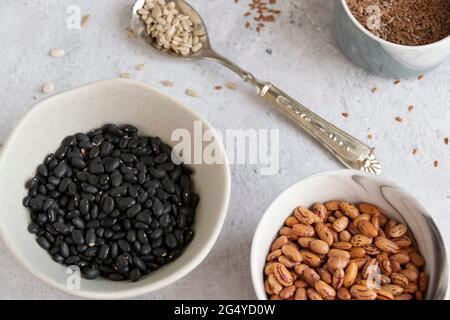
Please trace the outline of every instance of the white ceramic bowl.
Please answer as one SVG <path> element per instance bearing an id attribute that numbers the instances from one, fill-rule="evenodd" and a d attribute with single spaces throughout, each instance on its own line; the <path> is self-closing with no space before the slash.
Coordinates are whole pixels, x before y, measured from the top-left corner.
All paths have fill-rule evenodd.
<path id="1" fill-rule="evenodd" d="M 267 299 L 264 287 L 263 273 L 265 262 L 269 249 L 279 230 L 283 225 L 285 220 L 292 212 L 294 208 L 300 205 L 308 207 L 317 202 L 324 202 L 330 200 L 344 200 L 355 203 L 362 202 L 367 202 L 375 204 L 388 216 L 403 222 L 409 226 L 416 239 L 420 251 L 427 261 L 426 270 L 430 276 L 429 287 L 426 295 L 426 299 L 445 299 L 448 283 L 448 270 L 446 250 L 441 234 L 427 211 L 419 204 L 415 198 L 393 183 L 381 177 L 351 170 L 341 170 L 318 174 L 307 178 L 295 184 L 282 193 L 269 207 L 261 220 L 254 236 L 251 252 L 251 273 L 253 284 L 257 297 L 262 300 Z"/>
<path id="2" fill-rule="evenodd" d="M 390 78 L 410 78 L 427 72 L 435 68 L 450 57 L 450 36 L 431 44 L 419 46 L 409 46 L 401 45 L 386 41 L 374 35 L 362 26 L 352 14 L 347 4 L 346 0 L 334 0 L 335 4 L 334 13 L 333 29 L 338 44 L 348 58 L 357 65 L 374 74 Z"/>
<path id="3" fill-rule="evenodd" d="M 219 146 L 217 151 L 219 155 L 224 155 L 225 163 L 216 165 L 191 165 L 195 172 L 193 179 L 195 191 L 200 195 L 200 203 L 196 212 L 195 237 L 179 258 L 135 283 L 127 282 L 115 282 L 99 278 L 93 281 L 81 280 L 81 290 L 69 290 L 66 286 L 67 277 L 66 268 L 54 262 L 45 250 L 39 248 L 34 236 L 26 231 L 30 219 L 28 210 L 22 207 L 22 199 L 28 193 L 24 186 L 25 182 L 35 174 L 36 167 L 42 162 L 47 154 L 55 151 L 64 137 L 79 132 L 86 132 L 107 123 L 129 123 L 138 127 L 141 134 L 160 137 L 166 144 L 175 145 L 170 141 L 172 130 L 183 127 L 193 134 L 194 121 L 199 120 L 203 121 L 203 129 L 212 128 L 209 124 L 185 106 L 153 88 L 137 81 L 120 79 L 96 82 L 53 96 L 35 105 L 20 122 L 11 135 L 3 150 L 0 161 L 0 232 L 8 247 L 17 258 L 30 272 L 45 282 L 68 293 L 87 298 L 104 299 L 116 299 L 135 296 L 156 290 L 166 286 L 185 276 L 202 262 L 213 246 L 220 232 L 226 215 L 230 192 L 230 173 L 223 146 L 218 136 L 214 136 Z"/>

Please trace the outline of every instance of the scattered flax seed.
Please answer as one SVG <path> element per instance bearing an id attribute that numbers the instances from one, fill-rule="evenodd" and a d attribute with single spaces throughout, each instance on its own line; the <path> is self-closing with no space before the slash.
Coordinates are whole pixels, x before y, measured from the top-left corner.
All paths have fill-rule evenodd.
<path id="1" fill-rule="evenodd" d="M 400 117 L 396 117 L 395 119 L 398 123 L 402 123 L 403 121 L 404 120 Z"/>
<path id="2" fill-rule="evenodd" d="M 439 167 L 439 161 L 437 160 L 434 161 L 434 166 L 435 168 Z"/>
<path id="3" fill-rule="evenodd" d="M 449 138 L 447 137 L 444 138 L 444 142 L 447 146 L 449 143 Z"/>
<path id="4" fill-rule="evenodd" d="M 194 90 L 189 88 L 187 89 L 186 90 L 186 94 L 189 96 L 193 97 L 197 97 L 199 96 L 197 92 Z"/>
<path id="5" fill-rule="evenodd" d="M 173 87 L 174 83 L 170 81 L 166 80 L 160 82 L 166 87 Z"/>
<path id="6" fill-rule="evenodd" d="M 52 49 L 49 54 L 51 54 L 49 55 L 55 58 L 60 58 L 64 56 L 65 55 L 65 51 L 62 49 L 60 49 L 56 48 L 58 49 Z"/>
<path id="7" fill-rule="evenodd" d="M 85 14 L 82 18 L 81 22 L 81 26 L 83 27 L 87 25 L 90 19 L 90 15 L 88 13 L 86 16 Z"/>
<path id="8" fill-rule="evenodd" d="M 372 93 L 376 93 L 378 90 L 378 88 L 377 87 L 373 87 L 371 90 Z"/>
<path id="9" fill-rule="evenodd" d="M 237 84 L 233 82 L 229 82 L 225 84 L 226 87 L 231 90 L 236 90 L 237 88 Z"/>
<path id="10" fill-rule="evenodd" d="M 395 80 L 394 83 L 396 85 L 400 84 L 401 80 Z"/>
<path id="11" fill-rule="evenodd" d="M 374 138 L 373 137 L 373 135 L 372 134 L 368 134 L 367 138 L 370 139 Z"/>
<path id="12" fill-rule="evenodd" d="M 249 0 L 250 3 L 248 5 L 251 11 L 245 11 L 243 15 L 248 19 L 252 20 L 245 22 L 245 27 L 252 30 L 250 21 L 257 24 L 255 28 L 256 32 L 261 32 L 263 29 L 266 23 L 271 23 L 275 22 L 278 16 L 281 15 L 281 10 L 272 8 L 277 4 L 278 0 L 271 0 L 267 1 L 259 0 Z"/>
<path id="13" fill-rule="evenodd" d="M 408 107 L 408 111 L 411 112 L 414 110 L 414 106 L 413 105 L 409 105 Z"/>
<path id="14" fill-rule="evenodd" d="M 142 64 L 140 64 L 135 67 L 136 70 L 141 71 L 145 69 L 146 68 L 146 64 L 144 63 Z"/>
<path id="15" fill-rule="evenodd" d="M 213 88 L 216 90 L 221 90 L 223 87 L 221 85 L 217 85 Z"/>
<path id="16" fill-rule="evenodd" d="M 344 118 L 348 118 L 349 116 L 350 115 L 346 112 L 343 112 L 342 115 Z"/>
<path id="17" fill-rule="evenodd" d="M 417 155 L 418 151 L 417 147 L 416 149 L 415 147 L 412 152 L 413 155 Z"/>
<path id="18" fill-rule="evenodd" d="M 418 80 L 423 80 L 424 79 L 424 75 L 419 75 L 418 78 Z"/>
<path id="19" fill-rule="evenodd" d="M 41 89 L 42 93 L 47 94 L 48 94 L 54 91 L 54 86 L 53 82 L 50 81 L 50 82 L 45 83 L 42 87 Z"/>
<path id="20" fill-rule="evenodd" d="M 131 75 L 130 74 L 125 72 L 126 73 L 120 73 L 119 76 L 121 78 L 127 78 L 127 79 L 131 78 Z"/>

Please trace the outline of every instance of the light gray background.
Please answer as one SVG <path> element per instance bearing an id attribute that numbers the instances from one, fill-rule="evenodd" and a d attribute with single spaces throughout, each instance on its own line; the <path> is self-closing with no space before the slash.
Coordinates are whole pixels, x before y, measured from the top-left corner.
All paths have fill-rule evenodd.
<path id="1" fill-rule="evenodd" d="M 137 79 L 152 85 L 186 103 L 220 129 L 233 128 L 276 128 L 280 129 L 281 169 L 277 176 L 261 176 L 257 166 L 232 166 L 232 191 L 230 207 L 222 233 L 210 255 L 196 270 L 177 283 L 158 292 L 146 295 L 142 299 L 255 299 L 251 283 L 249 268 L 250 245 L 255 228 L 265 209 L 278 194 L 293 183 L 311 174 L 342 167 L 332 157 L 255 95 L 254 91 L 222 67 L 206 61 L 186 62 L 163 57 L 126 36 L 127 20 L 131 0 L 84 0 L 34 1 L 2 0 L 0 4 L 0 143 L 4 143 L 15 124 L 23 114 L 44 96 L 40 91 L 41 84 L 53 80 L 57 91 L 65 90 L 96 80 L 112 78 L 123 72 L 129 72 Z M 377 155 L 384 166 L 384 176 L 396 181 L 414 194 L 434 216 L 449 246 L 450 236 L 450 169 L 449 147 L 444 144 L 444 137 L 449 135 L 450 109 L 449 61 L 420 81 L 413 79 L 394 86 L 393 81 L 371 76 L 351 64 L 336 47 L 330 28 L 332 0 L 280 0 L 278 6 L 283 12 L 282 17 L 259 34 L 244 29 L 248 0 L 235 4 L 233 0 L 190 0 L 205 18 L 214 47 L 260 77 L 272 81 L 318 113 L 376 148 Z M 13 257 L 0 241 L 0 299 L 63 299 L 73 298 L 52 288 L 31 276 Z M 80 30 L 69 30 L 66 25 L 68 5 L 78 5 L 84 14 L 92 15 L 88 26 Z M 214 91 L 213 86 L 232 81 L 240 83 L 237 91 L 224 90 Z M 68 51 L 64 58 L 56 60 L 48 56 L 48 50 L 59 47 Z M 184 92 L 190 86 L 202 95 L 198 98 L 187 97 Z M 163 80 L 172 80 L 175 84 L 173 88 L 165 88 L 159 82 Z M 147 62 L 147 70 L 137 72 L 133 66 Z M 398 115 L 405 120 L 400 124 L 393 119 Z M 434 168 L 433 160 L 440 160 L 440 168 Z M 370 93 L 373 86 L 379 87 L 377 94 Z M 417 147 L 419 151 L 416 157 L 412 156 L 412 150 Z M 415 107 L 412 113 L 406 109 L 411 103 Z M 347 111 L 350 116 L 346 120 L 340 115 Z M 375 136 L 371 141 L 366 138 L 369 132 Z"/>

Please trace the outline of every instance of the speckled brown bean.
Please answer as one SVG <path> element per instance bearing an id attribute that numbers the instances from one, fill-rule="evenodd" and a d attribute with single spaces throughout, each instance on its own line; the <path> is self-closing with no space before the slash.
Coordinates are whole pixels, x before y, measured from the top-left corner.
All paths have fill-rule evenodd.
<path id="1" fill-rule="evenodd" d="M 286 300 L 293 296 L 296 291 L 296 287 L 293 285 L 286 287 L 279 293 L 280 298 L 284 300 Z"/>
<path id="2" fill-rule="evenodd" d="M 316 216 L 313 212 L 308 209 L 304 207 L 299 207 L 294 210 L 294 215 L 301 224 L 309 225 L 313 224 L 316 220 Z"/>
<path id="3" fill-rule="evenodd" d="M 297 224 L 292 227 L 292 228 L 295 233 L 298 234 L 299 237 L 312 237 L 315 235 L 315 231 L 313 227 L 309 225 L 299 224 Z"/>
<path id="4" fill-rule="evenodd" d="M 287 236 L 282 235 L 273 242 L 271 247 L 271 251 L 278 250 L 276 249 L 281 249 L 281 247 L 288 243 L 289 240 Z"/>
<path id="5" fill-rule="evenodd" d="M 337 295 L 338 299 L 343 300 L 351 300 L 351 295 L 348 289 L 343 287 L 342 287 L 337 291 Z"/>
<path id="6" fill-rule="evenodd" d="M 353 205 L 347 202 L 341 202 L 339 205 L 339 209 L 346 215 L 353 220 L 354 219 L 360 215 L 359 210 Z"/>
<path id="7" fill-rule="evenodd" d="M 325 203 L 325 208 L 326 206 L 327 210 L 331 211 L 335 211 L 339 209 L 340 201 L 336 200 L 331 200 L 333 201 L 329 201 Z"/>
<path id="8" fill-rule="evenodd" d="M 313 211 L 317 217 L 315 222 L 324 222 L 327 217 L 328 213 L 328 211 L 325 205 L 321 203 L 315 203 L 313 207 Z"/>
<path id="9" fill-rule="evenodd" d="M 307 300 L 307 293 L 305 288 L 297 288 L 295 294 L 294 298 L 296 299 L 294 300 Z"/>

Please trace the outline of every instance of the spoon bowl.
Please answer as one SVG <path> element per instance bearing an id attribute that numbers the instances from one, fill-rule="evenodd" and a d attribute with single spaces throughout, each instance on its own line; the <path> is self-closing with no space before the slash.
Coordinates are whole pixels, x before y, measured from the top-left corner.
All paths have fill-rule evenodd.
<path id="1" fill-rule="evenodd" d="M 145 0 L 137 0 L 133 6 L 130 21 L 131 30 L 135 33 L 137 37 L 149 44 L 159 52 L 177 58 L 190 59 L 209 58 L 214 55 L 209 39 L 206 27 L 204 21 L 196 11 L 196 10 L 183 0 L 169 0 L 166 2 L 174 2 L 178 11 L 183 14 L 190 17 L 196 29 L 203 31 L 204 36 L 199 37 L 199 40 L 202 44 L 202 48 L 198 51 L 185 56 L 178 54 L 172 50 L 157 47 L 154 39 L 148 35 L 144 21 L 141 18 L 138 12 L 145 4 Z"/>

